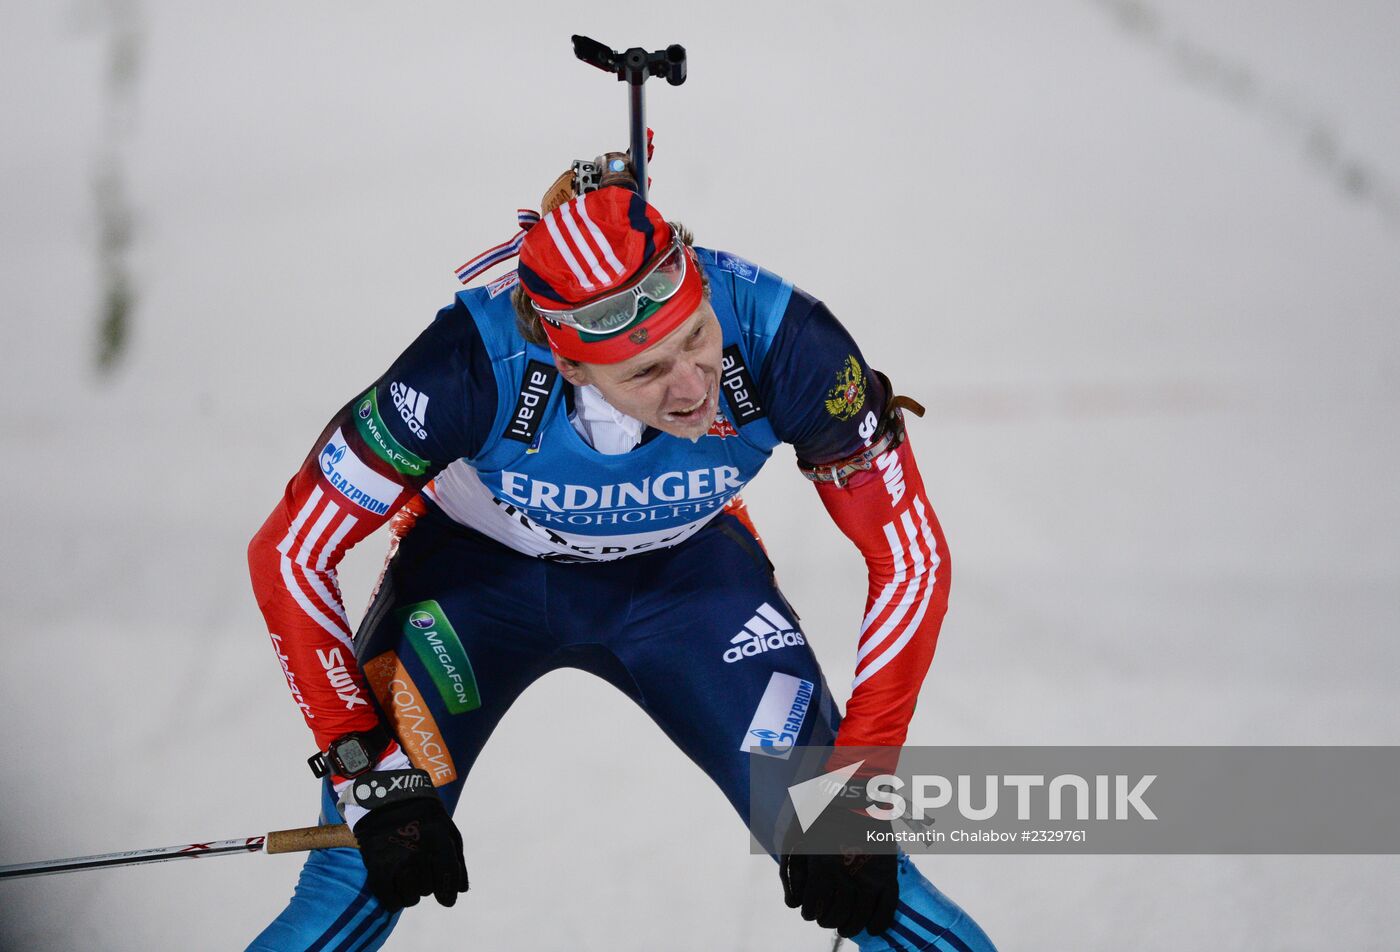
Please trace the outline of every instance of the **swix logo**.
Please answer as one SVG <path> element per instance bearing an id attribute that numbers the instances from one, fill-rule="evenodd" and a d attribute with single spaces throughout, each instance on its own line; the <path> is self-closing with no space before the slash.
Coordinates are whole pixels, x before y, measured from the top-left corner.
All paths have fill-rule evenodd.
<path id="1" fill-rule="evenodd" d="M 397 775 L 390 778 L 389 792 L 412 792 L 427 788 L 430 784 L 421 774 L 411 773 L 412 774 Z"/>
<path id="2" fill-rule="evenodd" d="M 336 691 L 339 698 L 345 702 L 346 710 L 352 710 L 357 706 L 369 706 L 360 691 L 359 687 L 350 673 L 344 661 L 341 649 L 337 647 L 328 652 L 323 649 L 317 649 L 317 656 L 326 672 L 327 680 Z"/>
<path id="3" fill-rule="evenodd" d="M 741 631 L 731 639 L 732 646 L 723 653 L 724 662 L 733 663 L 772 650 L 805 644 L 804 635 L 769 604 L 765 602 L 760 606 Z"/>
<path id="4" fill-rule="evenodd" d="M 426 408 L 429 400 L 428 396 L 400 383 L 394 382 L 390 388 L 391 398 L 401 417 L 414 435 L 421 439 L 426 438 L 427 434 L 425 427 Z"/>
<path id="5" fill-rule="evenodd" d="M 274 645 L 274 649 L 295 702 L 302 711 L 307 720 L 315 719 L 310 705 L 304 699 L 296 682 L 296 678 L 290 667 L 288 656 L 282 652 L 281 637 L 274 633 L 269 633 Z"/>
<path id="6" fill-rule="evenodd" d="M 383 772 L 369 776 L 367 781 L 357 783 L 354 792 L 356 799 L 363 805 L 372 805 L 375 800 L 381 800 L 392 794 L 403 795 L 430 788 L 430 781 L 421 774 L 412 772 L 393 773 Z"/>
<path id="7" fill-rule="evenodd" d="M 797 742 L 815 693 L 815 686 L 813 682 L 780 672 L 773 672 L 741 744 L 740 750 L 786 759 Z"/>

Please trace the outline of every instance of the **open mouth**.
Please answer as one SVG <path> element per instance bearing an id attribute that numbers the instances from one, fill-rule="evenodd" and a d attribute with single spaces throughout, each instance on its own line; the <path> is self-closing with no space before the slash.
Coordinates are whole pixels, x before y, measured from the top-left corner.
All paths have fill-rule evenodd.
<path id="1" fill-rule="evenodd" d="M 702 398 L 690 407 L 666 413 L 665 417 L 667 421 L 672 423 L 689 424 L 697 422 L 704 418 L 707 410 L 713 413 L 711 402 L 713 391 L 713 385 L 710 385 Z"/>

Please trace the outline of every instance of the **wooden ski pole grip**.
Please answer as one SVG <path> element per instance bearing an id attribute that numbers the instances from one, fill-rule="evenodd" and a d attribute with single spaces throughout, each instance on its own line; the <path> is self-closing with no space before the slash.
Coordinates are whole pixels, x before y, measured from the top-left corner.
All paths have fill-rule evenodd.
<path id="1" fill-rule="evenodd" d="M 268 832 L 266 837 L 265 852 L 271 854 L 340 847 L 358 848 L 357 841 L 347 825 L 337 824 Z"/>

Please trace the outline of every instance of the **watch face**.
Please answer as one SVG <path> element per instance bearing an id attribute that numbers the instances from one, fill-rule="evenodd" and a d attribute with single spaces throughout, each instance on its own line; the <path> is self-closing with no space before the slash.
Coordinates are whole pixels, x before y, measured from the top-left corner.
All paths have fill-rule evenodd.
<path id="1" fill-rule="evenodd" d="M 340 762 L 342 775 L 352 776 L 367 770 L 371 765 L 366 751 L 362 741 L 357 738 L 353 738 L 341 742 L 333 748 L 337 758 Z"/>

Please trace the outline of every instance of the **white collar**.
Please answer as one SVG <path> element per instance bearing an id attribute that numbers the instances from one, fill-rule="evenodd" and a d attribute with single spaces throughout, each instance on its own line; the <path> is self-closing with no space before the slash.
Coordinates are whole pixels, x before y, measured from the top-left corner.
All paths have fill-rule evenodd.
<path id="1" fill-rule="evenodd" d="M 622 413 L 608 403 L 597 389 L 590 384 L 575 388 L 574 410 L 570 420 L 576 431 L 598 452 L 608 455 L 618 455 L 631 451 L 640 443 L 645 426 L 642 422 Z"/>

